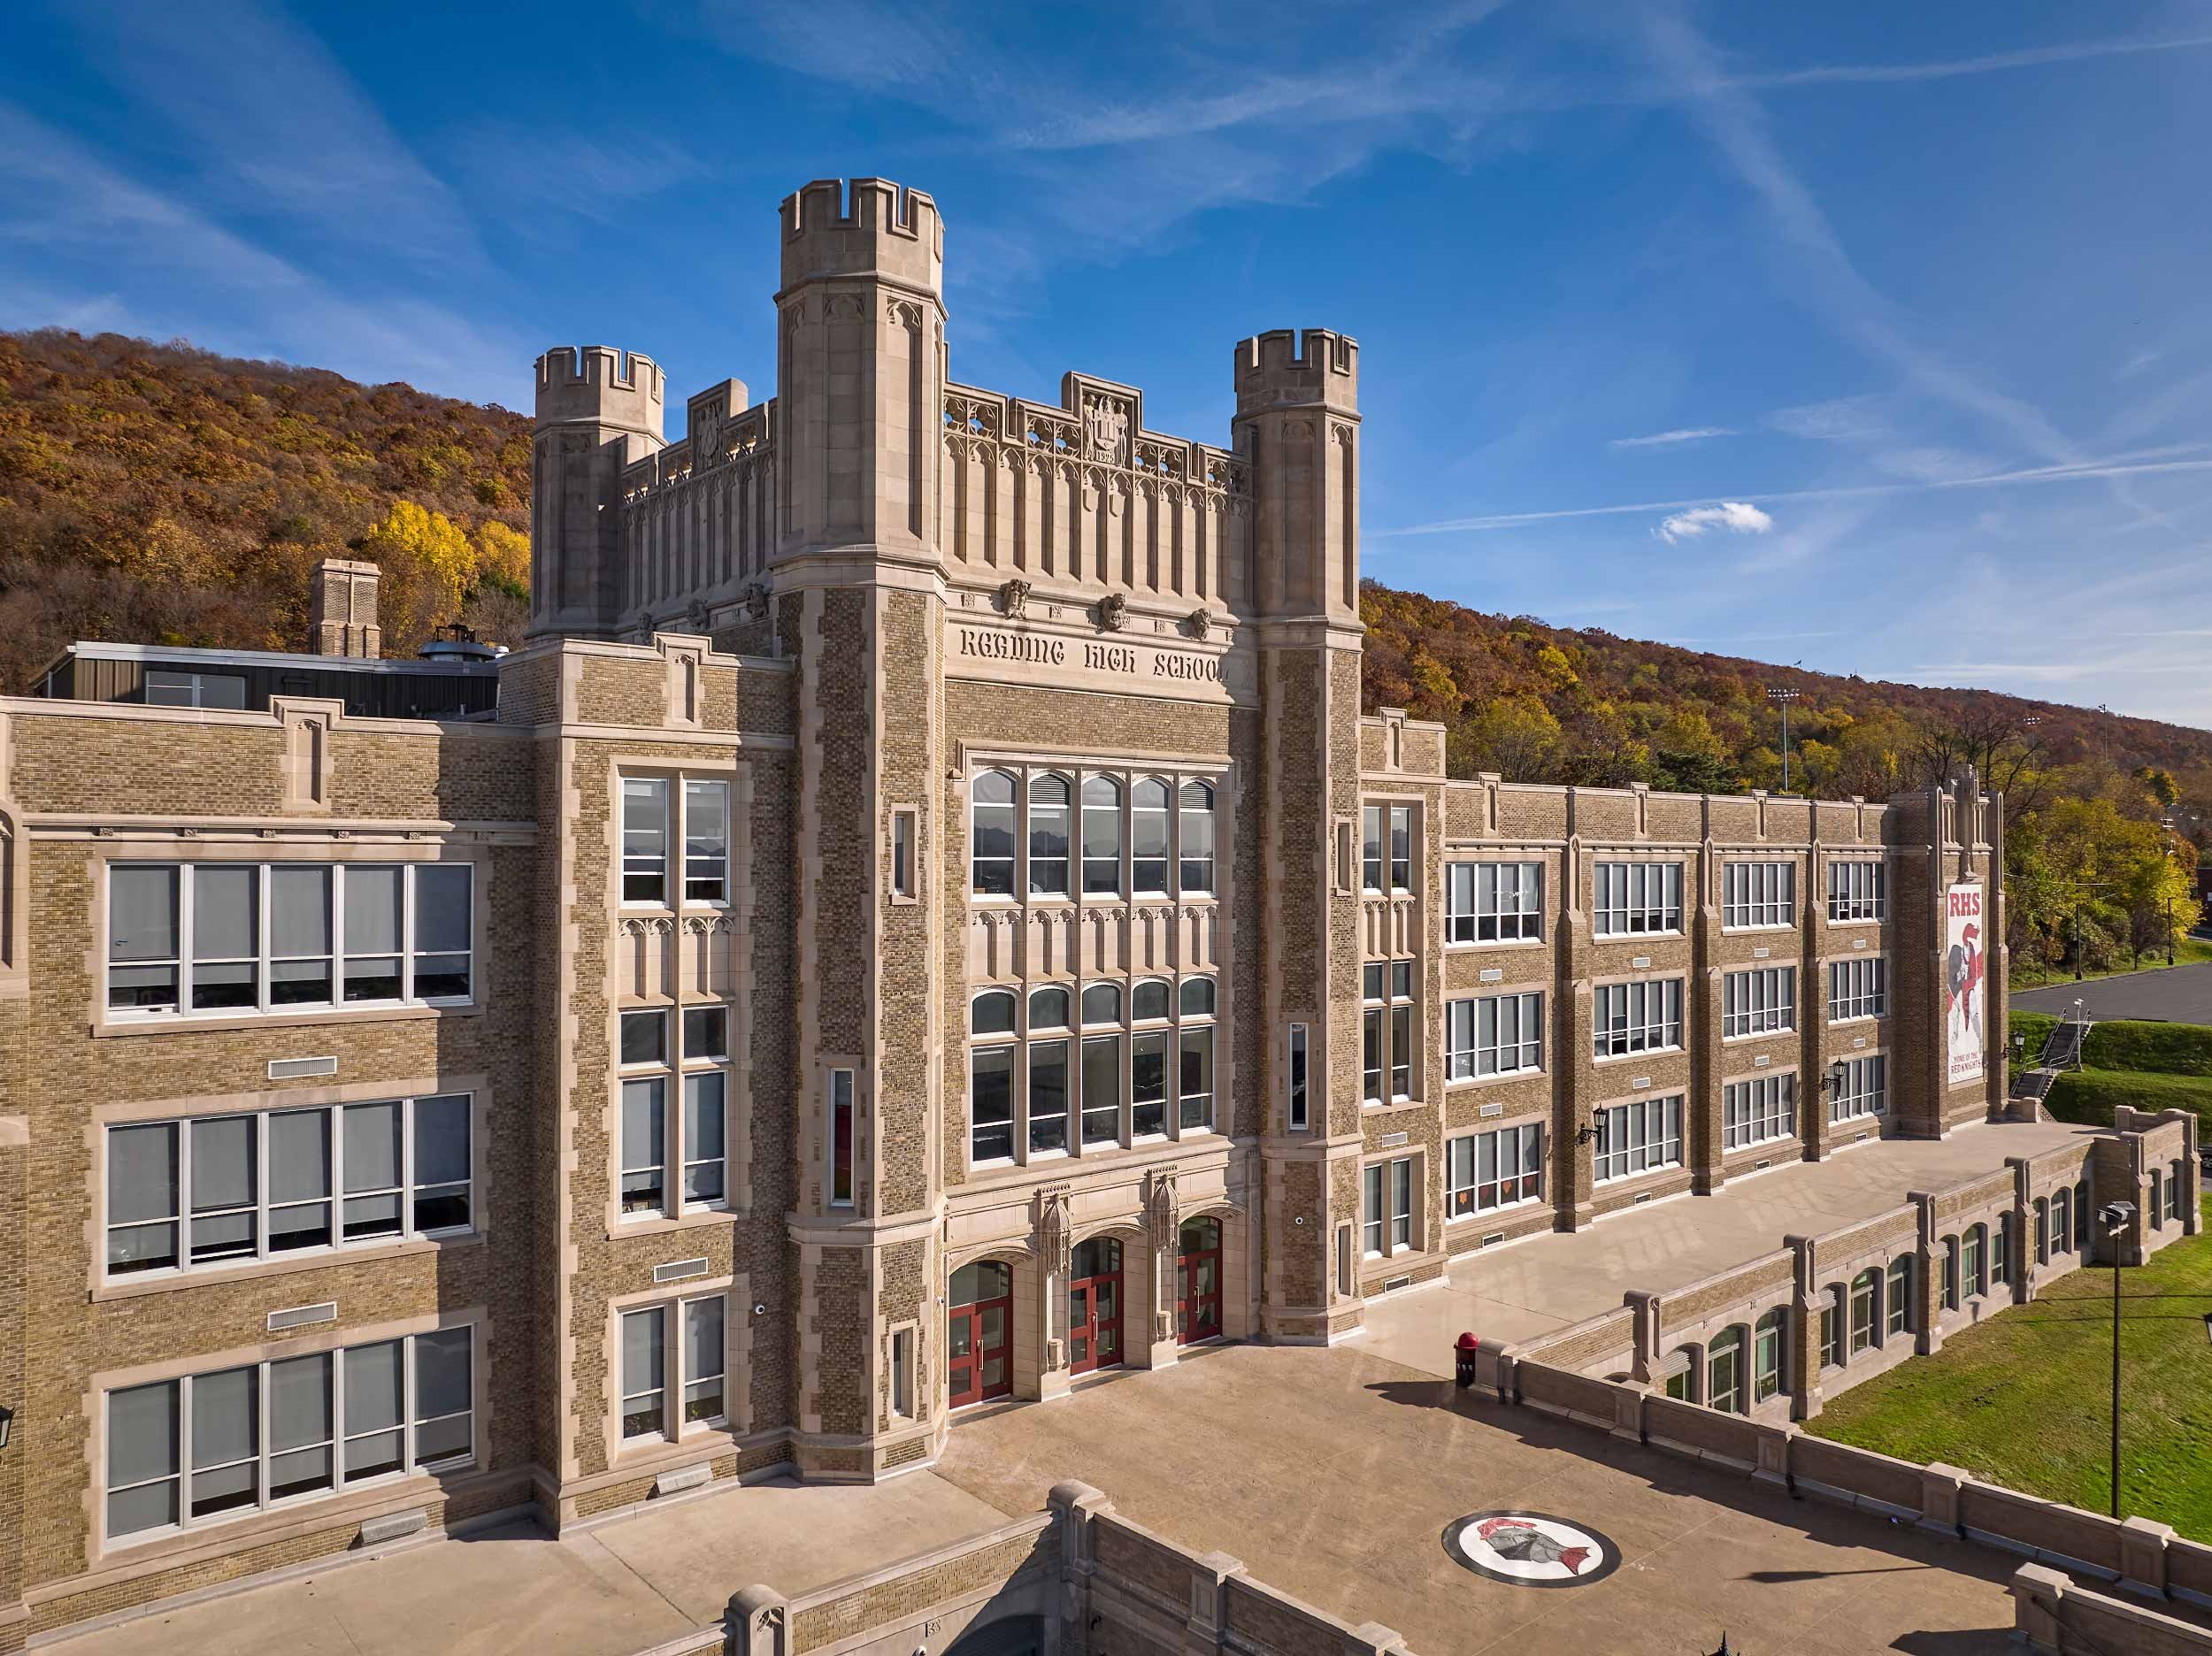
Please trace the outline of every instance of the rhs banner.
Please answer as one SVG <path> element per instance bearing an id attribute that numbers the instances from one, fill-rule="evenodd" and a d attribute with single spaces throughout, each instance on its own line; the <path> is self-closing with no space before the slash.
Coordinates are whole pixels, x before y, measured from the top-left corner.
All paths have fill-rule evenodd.
<path id="1" fill-rule="evenodd" d="M 1980 1079 L 1984 1073 L 1986 947 L 1983 886 L 1978 882 L 1963 882 L 1952 886 L 1947 893 L 1945 969 L 1947 1028 L 1947 1085 L 1955 1085 Z"/>

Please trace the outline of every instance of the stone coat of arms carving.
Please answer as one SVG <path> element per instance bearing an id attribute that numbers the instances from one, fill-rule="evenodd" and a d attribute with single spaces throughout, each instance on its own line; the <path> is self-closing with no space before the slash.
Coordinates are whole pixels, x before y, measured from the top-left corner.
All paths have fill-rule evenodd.
<path id="1" fill-rule="evenodd" d="M 1126 465 L 1130 421 L 1129 411 L 1118 402 L 1102 395 L 1086 398 L 1082 417 L 1087 456 L 1119 465 Z"/>

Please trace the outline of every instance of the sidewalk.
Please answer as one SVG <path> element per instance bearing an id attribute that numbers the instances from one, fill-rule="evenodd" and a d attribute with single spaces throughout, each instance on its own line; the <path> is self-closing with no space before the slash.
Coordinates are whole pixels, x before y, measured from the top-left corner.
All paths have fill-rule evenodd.
<path id="1" fill-rule="evenodd" d="M 768 1484 L 690 1499 L 557 1542 L 526 1522 L 351 1562 L 78 1636 L 48 1648 L 73 1656 L 627 1656 L 719 1623 L 731 1594 L 760 1581 L 792 1594 L 999 1526 L 1009 1516 L 928 1472 L 865 1488 Z"/>

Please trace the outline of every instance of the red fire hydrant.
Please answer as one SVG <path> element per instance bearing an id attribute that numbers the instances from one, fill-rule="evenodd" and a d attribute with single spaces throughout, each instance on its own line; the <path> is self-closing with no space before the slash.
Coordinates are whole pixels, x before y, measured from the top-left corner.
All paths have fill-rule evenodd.
<path id="1" fill-rule="evenodd" d="M 1455 1345 L 1455 1377 L 1457 1387 L 1464 1389 L 1472 1387 L 1476 1383 L 1476 1361 L 1479 1342 L 1474 1331 L 1462 1332 Z"/>

